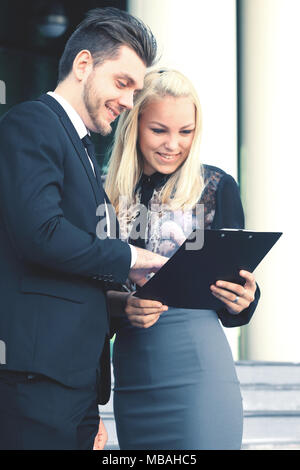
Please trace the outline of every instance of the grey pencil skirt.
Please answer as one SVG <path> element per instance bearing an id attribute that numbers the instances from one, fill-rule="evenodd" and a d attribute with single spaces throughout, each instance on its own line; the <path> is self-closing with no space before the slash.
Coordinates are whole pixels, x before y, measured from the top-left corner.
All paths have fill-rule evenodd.
<path id="1" fill-rule="evenodd" d="M 240 449 L 242 440 L 243 422 L 242 398 L 230 347 L 216 313 L 210 310 L 170 309 L 163 313 L 157 323 L 148 329 L 132 327 L 125 318 L 114 342 L 113 361 L 115 381 L 114 396 L 114 411 L 120 449 L 167 450 L 195 450 Z"/>

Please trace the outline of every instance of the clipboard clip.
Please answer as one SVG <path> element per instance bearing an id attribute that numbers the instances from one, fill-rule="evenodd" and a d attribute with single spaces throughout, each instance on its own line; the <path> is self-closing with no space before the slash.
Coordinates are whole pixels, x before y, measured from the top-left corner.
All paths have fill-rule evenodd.
<path id="1" fill-rule="evenodd" d="M 243 229 L 227 228 L 222 228 L 221 231 L 224 230 L 229 231 L 246 232 L 244 233 L 251 232 L 253 231 Z M 253 238 L 253 233 L 249 233 L 248 238 L 251 239 Z M 220 234 L 221 238 L 223 238 L 227 235 L 224 233 L 222 233 Z"/>

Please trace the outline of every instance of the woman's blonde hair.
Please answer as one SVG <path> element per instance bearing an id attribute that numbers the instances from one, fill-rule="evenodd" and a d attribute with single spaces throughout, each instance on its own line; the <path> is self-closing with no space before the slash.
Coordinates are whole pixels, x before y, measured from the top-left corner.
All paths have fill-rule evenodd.
<path id="1" fill-rule="evenodd" d="M 154 70 L 145 75 L 144 87 L 136 97 L 133 109 L 125 111 L 120 117 L 115 134 L 113 147 L 108 169 L 105 187 L 108 197 L 118 213 L 119 197 L 123 196 L 128 198 L 129 203 L 133 201 L 136 186 L 143 171 L 142 160 L 139 155 L 138 146 L 138 129 L 139 117 L 149 102 L 155 99 L 167 96 L 180 97 L 189 97 L 195 105 L 195 130 L 192 145 L 188 157 L 180 167 L 171 175 L 162 189 L 161 196 L 162 203 L 167 204 L 175 210 L 184 207 L 191 208 L 198 202 L 204 187 L 200 157 L 200 145 L 202 129 L 202 118 L 201 107 L 197 93 L 190 80 L 176 70 Z"/>

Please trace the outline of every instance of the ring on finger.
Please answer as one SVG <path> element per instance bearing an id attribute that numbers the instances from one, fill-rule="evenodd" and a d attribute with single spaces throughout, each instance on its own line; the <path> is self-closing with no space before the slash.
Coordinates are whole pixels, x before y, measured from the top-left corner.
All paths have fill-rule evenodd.
<path id="1" fill-rule="evenodd" d="M 238 304 L 239 298 L 241 297 L 237 296 L 236 297 L 232 302 L 236 304 Z"/>

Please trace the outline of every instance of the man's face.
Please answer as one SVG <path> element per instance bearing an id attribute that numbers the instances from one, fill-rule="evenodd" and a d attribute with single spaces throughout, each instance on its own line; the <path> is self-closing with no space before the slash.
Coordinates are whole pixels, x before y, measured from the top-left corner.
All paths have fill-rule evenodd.
<path id="1" fill-rule="evenodd" d="M 146 67 L 144 63 L 132 49 L 126 46 L 121 46 L 118 55 L 116 59 L 109 59 L 102 64 L 95 67 L 88 76 L 84 84 L 82 99 L 84 104 L 86 117 L 85 124 L 91 131 L 106 135 L 112 131 L 111 124 L 118 116 L 122 111 L 133 108 L 133 101 L 134 93 L 143 88 L 144 78 Z"/>

